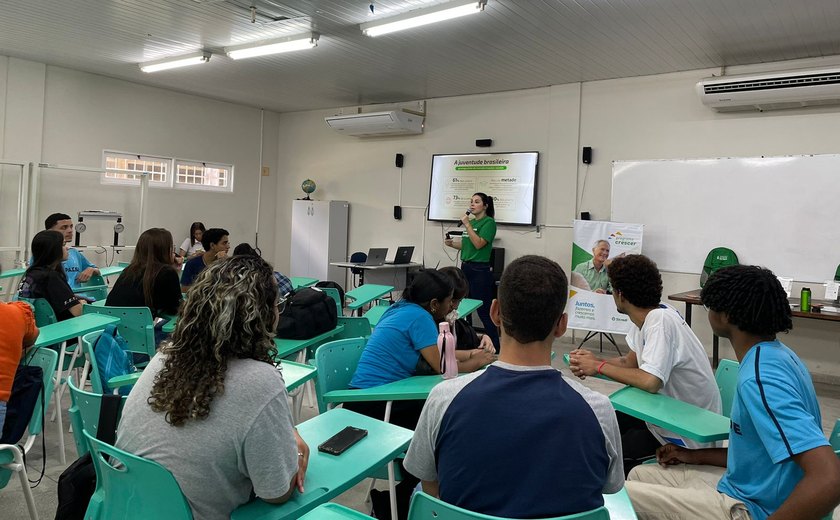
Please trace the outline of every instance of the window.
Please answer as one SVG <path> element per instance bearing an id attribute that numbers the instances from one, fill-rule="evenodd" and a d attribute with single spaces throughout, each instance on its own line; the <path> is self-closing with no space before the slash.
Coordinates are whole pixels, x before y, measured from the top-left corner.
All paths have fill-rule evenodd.
<path id="1" fill-rule="evenodd" d="M 172 159 L 167 158 L 115 152 L 105 150 L 103 154 L 104 172 L 101 178 L 102 183 L 124 184 L 135 185 L 139 184 L 141 176 L 146 172 L 149 176 L 149 186 L 171 187 L 171 179 L 170 175 Z"/>
<path id="2" fill-rule="evenodd" d="M 233 176 L 233 166 L 223 164 L 199 162 L 175 159 L 175 170 L 176 174 L 175 183 L 176 188 L 197 189 L 216 191 L 232 192 Z"/>

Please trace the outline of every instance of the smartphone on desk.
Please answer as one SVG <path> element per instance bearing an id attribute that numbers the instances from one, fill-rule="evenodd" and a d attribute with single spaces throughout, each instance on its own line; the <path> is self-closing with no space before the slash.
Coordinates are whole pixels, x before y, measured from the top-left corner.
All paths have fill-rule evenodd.
<path id="1" fill-rule="evenodd" d="M 337 456 L 341 454 L 363 438 L 368 434 L 367 430 L 354 427 L 348 426 L 318 446 L 318 450 L 322 452 Z"/>

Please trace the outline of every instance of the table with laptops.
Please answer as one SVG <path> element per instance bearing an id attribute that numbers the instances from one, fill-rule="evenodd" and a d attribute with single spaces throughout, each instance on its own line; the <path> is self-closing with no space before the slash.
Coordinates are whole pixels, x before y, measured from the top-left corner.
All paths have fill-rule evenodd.
<path id="1" fill-rule="evenodd" d="M 411 261 L 415 246 L 399 246 L 392 261 L 386 261 L 389 248 L 370 248 L 365 261 L 361 262 L 334 262 L 329 265 L 355 270 L 361 270 L 361 283 L 393 286 L 395 291 L 401 292 L 407 284 L 409 270 L 421 268 L 422 264 Z"/>

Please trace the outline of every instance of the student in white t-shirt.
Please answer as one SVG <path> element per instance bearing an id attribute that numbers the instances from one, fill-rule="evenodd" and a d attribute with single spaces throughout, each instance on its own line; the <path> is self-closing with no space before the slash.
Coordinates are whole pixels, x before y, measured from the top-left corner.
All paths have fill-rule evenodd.
<path id="1" fill-rule="evenodd" d="M 619 382 L 653 393 L 660 393 L 721 414 L 721 399 L 705 349 L 681 315 L 672 307 L 660 302 L 662 287 L 661 276 L 655 263 L 643 255 L 630 255 L 613 261 L 607 269 L 617 310 L 628 316 L 635 326 L 626 337 L 631 352 L 624 356 L 603 360 L 586 350 L 578 349 L 570 353 L 570 366 L 573 374 L 581 378 L 601 374 Z M 653 456 L 659 446 L 669 442 L 690 448 L 714 447 L 715 443 L 699 443 L 621 413 L 617 412 L 622 437 L 625 471 Z"/>
<path id="2" fill-rule="evenodd" d="M 180 247 L 180 257 L 184 258 L 185 261 L 201 254 L 205 253 L 202 243 L 202 238 L 203 234 L 206 230 L 204 224 L 201 222 L 192 222 L 190 229 L 189 237 L 184 240 Z"/>

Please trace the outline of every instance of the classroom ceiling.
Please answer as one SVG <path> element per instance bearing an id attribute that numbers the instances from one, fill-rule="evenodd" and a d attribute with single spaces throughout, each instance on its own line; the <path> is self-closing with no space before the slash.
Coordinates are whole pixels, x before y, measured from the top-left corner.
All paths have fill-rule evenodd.
<path id="1" fill-rule="evenodd" d="M 489 0 L 484 13 L 375 38 L 364 37 L 358 24 L 445 2 L 414 0 L 373 0 L 375 15 L 370 16 L 368 0 L 0 0 L 0 54 L 282 112 L 413 100 L 511 90 L 584 81 L 840 54 L 840 1 L 827 0 Z M 321 34 L 317 49 L 235 61 L 223 54 L 223 47 L 313 31 Z M 137 64 L 205 49 L 214 52 L 209 64 L 148 74 L 141 72 Z M 257 7 L 253 24 L 251 6 Z"/>

